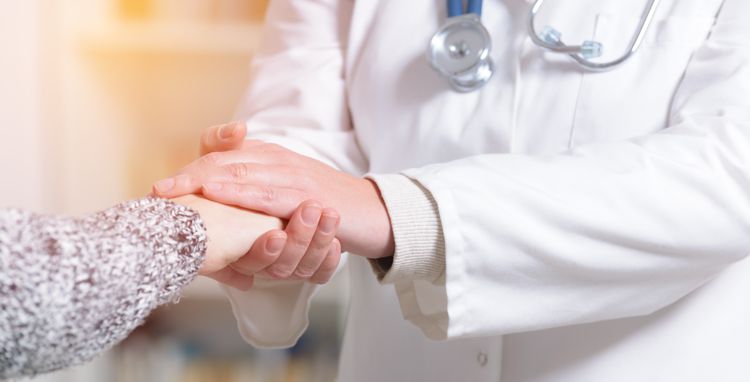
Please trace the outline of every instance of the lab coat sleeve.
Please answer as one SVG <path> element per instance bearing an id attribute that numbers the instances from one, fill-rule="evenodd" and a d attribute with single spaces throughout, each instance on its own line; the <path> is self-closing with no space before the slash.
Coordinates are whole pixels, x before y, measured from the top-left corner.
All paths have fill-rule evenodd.
<path id="1" fill-rule="evenodd" d="M 395 283 L 404 316 L 434 339 L 498 335 L 649 314 L 680 299 L 750 252 L 750 32 L 743 17 L 750 9 L 746 2 L 727 0 L 711 35 L 695 53 L 672 104 L 669 126 L 660 132 L 630 140 L 589 144 L 547 158 L 511 154 L 483 155 L 403 172 L 429 190 L 437 202 L 446 241 L 446 285 L 438 286 L 417 279 Z"/>
<path id="2" fill-rule="evenodd" d="M 361 174 L 367 166 L 353 133 L 349 117 L 344 78 L 344 63 L 348 30 L 353 5 L 351 0 L 273 0 L 270 4 L 262 45 L 252 64 L 250 86 L 239 114 L 247 120 L 249 138 L 275 143 L 353 174 Z M 285 347 L 293 345 L 307 328 L 310 302 L 318 287 L 305 282 L 265 280 L 257 278 L 254 286 L 248 293 L 225 287 L 243 338 L 255 346 L 264 347 Z"/>
<path id="3" fill-rule="evenodd" d="M 273 0 L 270 6 L 262 45 L 252 64 L 251 83 L 239 114 L 247 119 L 249 138 L 276 143 L 301 154 L 317 159 L 343 171 L 355 174 L 362 174 L 368 166 L 356 140 L 350 119 L 344 75 L 347 38 L 353 5 L 353 0 Z"/>

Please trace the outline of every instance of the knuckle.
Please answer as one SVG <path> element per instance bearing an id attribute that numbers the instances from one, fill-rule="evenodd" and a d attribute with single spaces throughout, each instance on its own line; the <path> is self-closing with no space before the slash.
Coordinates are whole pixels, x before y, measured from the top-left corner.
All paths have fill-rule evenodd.
<path id="1" fill-rule="evenodd" d="M 298 265 L 295 274 L 306 279 L 311 278 L 318 270 L 323 261 L 322 256 L 314 255 L 307 255 Z"/>
<path id="2" fill-rule="evenodd" d="M 200 165 L 205 166 L 214 166 L 218 164 L 220 160 L 221 155 L 222 154 L 217 152 L 213 152 L 205 155 L 201 157 L 198 161 Z"/>
<path id="3" fill-rule="evenodd" d="M 295 248 L 305 249 L 312 244 L 309 238 L 304 234 L 304 230 L 299 230 L 301 231 L 295 232 L 290 236 L 289 241 L 290 239 L 290 245 Z"/>
<path id="4" fill-rule="evenodd" d="M 305 267 L 299 266 L 297 270 L 295 271 L 294 275 L 302 279 L 309 279 L 314 275 L 315 269 L 312 269 L 308 267 Z"/>
<path id="5" fill-rule="evenodd" d="M 239 163 L 233 163 L 229 165 L 228 164 L 227 169 L 231 177 L 236 180 L 242 180 L 247 178 L 249 174 L 249 169 L 245 164 Z"/>
<path id="6" fill-rule="evenodd" d="M 267 269 L 267 272 L 272 278 L 277 279 L 284 279 L 288 278 L 292 275 L 293 271 L 288 269 L 288 268 L 280 266 L 276 265 L 278 266 L 274 266 Z"/>
<path id="7" fill-rule="evenodd" d="M 276 198 L 276 192 L 272 187 L 268 186 L 261 186 L 258 191 L 258 197 L 259 201 L 267 206 L 271 205 L 275 202 Z"/>

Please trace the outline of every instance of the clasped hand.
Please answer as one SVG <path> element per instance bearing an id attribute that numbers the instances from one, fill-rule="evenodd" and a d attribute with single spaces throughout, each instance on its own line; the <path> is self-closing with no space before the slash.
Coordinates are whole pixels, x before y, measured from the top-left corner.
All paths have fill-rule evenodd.
<path id="1" fill-rule="evenodd" d="M 248 253 L 214 276 L 219 281 L 232 285 L 238 275 L 260 275 L 277 279 L 306 279 L 320 283 L 328 282 L 338 264 L 342 249 L 369 258 L 378 258 L 392 255 L 394 246 L 389 218 L 377 188 L 371 181 L 344 173 L 314 159 L 301 155 L 277 145 L 255 140 L 243 140 L 247 129 L 240 123 L 208 128 L 204 134 L 201 143 L 202 157 L 184 168 L 175 177 L 156 182 L 153 193 L 166 198 L 177 198 L 192 194 L 200 194 L 208 200 L 262 213 L 286 221 L 286 229 L 272 229 L 259 236 Z"/>

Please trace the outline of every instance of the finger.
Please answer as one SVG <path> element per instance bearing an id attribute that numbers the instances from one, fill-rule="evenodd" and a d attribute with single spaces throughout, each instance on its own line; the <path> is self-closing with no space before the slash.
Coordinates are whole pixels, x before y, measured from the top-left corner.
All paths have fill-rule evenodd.
<path id="1" fill-rule="evenodd" d="M 233 270 L 242 274 L 249 275 L 257 273 L 271 265 L 279 258 L 287 240 L 287 234 L 281 230 L 273 230 L 264 234 L 256 240 L 248 253 L 230 266 Z"/>
<path id="2" fill-rule="evenodd" d="M 197 181 L 191 176 L 185 174 L 181 174 L 174 177 L 163 179 L 155 182 L 152 188 L 152 193 L 157 196 L 165 198 L 173 198 L 190 194 L 195 194 L 201 192 L 201 183 Z"/>
<path id="3" fill-rule="evenodd" d="M 252 288 L 254 281 L 254 275 L 245 275 L 235 271 L 231 267 L 226 267 L 219 271 L 213 273 L 205 276 L 215 280 L 221 283 L 242 291 L 246 291 Z"/>
<path id="4" fill-rule="evenodd" d="M 233 162 L 228 164 L 224 164 L 194 171 L 182 172 L 189 175 L 202 183 L 226 183 L 259 184 L 278 187 L 301 188 L 307 181 L 306 174 L 297 168 L 285 165 L 271 165 L 248 162 Z"/>
<path id="5" fill-rule="evenodd" d="M 285 279 L 290 277 L 296 269 L 300 261 L 306 252 L 314 235 L 321 217 L 322 209 L 321 205 L 315 201 L 306 201 L 300 205 L 293 215 L 288 224 L 286 230 L 288 237 L 287 242 L 280 256 L 275 263 L 265 270 L 274 278 L 281 279 Z"/>
<path id="6" fill-rule="evenodd" d="M 215 202 L 261 212 L 265 214 L 283 219 L 290 219 L 303 201 L 309 199 L 309 194 L 298 190 L 265 186 L 247 185 L 227 183 L 210 183 L 203 186 L 202 193 L 204 197 Z"/>
<path id="7" fill-rule="evenodd" d="M 209 165 L 208 160 L 216 155 L 212 154 L 203 157 L 200 161 L 206 163 L 188 166 L 179 176 L 156 182 L 153 189 L 158 195 L 167 198 L 172 198 L 192 193 L 197 193 L 203 184 L 210 183 L 230 183 L 264 185 L 270 187 L 303 188 L 307 186 L 308 178 L 295 169 L 288 166 L 268 165 L 240 162 L 223 165 Z"/>
<path id="8" fill-rule="evenodd" d="M 238 147 L 229 150 L 206 152 L 203 156 L 193 163 L 193 165 L 204 167 L 206 166 L 213 167 L 236 163 L 284 164 L 290 164 L 297 163 L 299 155 L 278 145 L 254 140 L 243 140 Z"/>
<path id="9" fill-rule="evenodd" d="M 340 219 L 338 213 L 332 209 L 328 208 L 324 210 L 316 231 L 308 248 L 304 256 L 300 261 L 294 274 L 297 278 L 307 279 L 313 276 L 325 259 L 330 250 L 333 241 L 339 224 Z"/>
<path id="10" fill-rule="evenodd" d="M 341 258 L 341 245 L 337 238 L 331 243 L 331 248 L 328 255 L 321 265 L 317 272 L 310 278 L 310 282 L 318 284 L 324 284 L 330 281 L 337 269 Z"/>
<path id="11" fill-rule="evenodd" d="M 227 124 L 209 127 L 203 131 L 200 144 L 200 155 L 202 156 L 212 152 L 235 150 L 242 148 L 247 131 L 245 123 L 241 122 L 235 122 Z"/>

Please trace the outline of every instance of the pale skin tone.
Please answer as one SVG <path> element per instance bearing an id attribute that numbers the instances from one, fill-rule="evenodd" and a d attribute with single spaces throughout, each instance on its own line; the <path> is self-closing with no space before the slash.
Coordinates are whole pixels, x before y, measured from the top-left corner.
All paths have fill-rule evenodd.
<path id="1" fill-rule="evenodd" d="M 256 239 L 267 231 L 280 228 L 282 224 L 280 220 L 263 215 L 255 214 L 248 211 L 222 205 L 194 195 L 188 195 L 173 199 L 173 201 L 191 208 L 200 214 L 206 228 L 207 248 L 204 261 L 199 271 L 200 275 L 208 276 L 241 290 L 247 290 L 252 286 L 253 277 L 238 273 L 230 266 L 249 252 Z"/>
<path id="2" fill-rule="evenodd" d="M 257 251 L 259 245 L 267 245 L 277 238 L 283 242 L 287 239 L 281 230 L 283 223 L 280 219 L 211 201 L 195 195 L 187 195 L 172 199 L 174 202 L 188 206 L 200 214 L 207 231 L 207 252 L 198 274 L 213 278 L 220 282 L 241 290 L 249 290 L 253 283 L 253 275 L 237 271 L 237 267 L 247 267 L 262 261 L 272 262 L 274 258 L 280 255 L 284 245 L 279 245 L 266 251 Z M 310 276 L 304 278 L 313 283 L 325 283 L 330 279 L 338 265 L 340 252 L 334 247 Z M 254 258 L 248 255 L 255 247 L 257 252 L 269 253 L 269 260 Z M 274 233 L 270 236 L 270 241 L 264 242 L 257 240 L 269 231 Z"/>
<path id="3" fill-rule="evenodd" d="M 323 206 L 320 202 L 311 199 L 300 202 L 295 211 L 281 218 L 271 217 L 251 212 L 245 206 L 241 209 L 225 206 L 231 203 L 212 202 L 186 193 L 167 195 L 163 192 L 164 187 L 179 190 L 184 176 L 158 181 L 154 188 L 154 194 L 197 205 L 196 210 L 203 208 L 214 214 L 215 235 L 226 242 L 235 241 L 235 247 L 243 242 L 254 243 L 240 257 L 236 257 L 236 251 L 230 251 L 232 255 L 224 255 L 229 261 L 216 261 L 220 267 L 210 265 L 205 273 L 216 280 L 239 289 L 248 289 L 254 275 L 275 279 L 304 280 L 320 284 L 328 282 L 333 275 L 340 260 L 342 245 L 336 237 L 340 220 L 339 213 L 332 208 Z M 201 140 L 201 155 L 231 150 L 243 145 L 245 130 L 244 125 L 230 124 L 206 129 Z M 238 218 L 245 218 L 244 224 L 239 224 Z M 211 256 L 206 257 L 209 264 Z"/>
<path id="4" fill-rule="evenodd" d="M 309 200 L 316 200 L 323 208 L 340 214 L 341 226 L 336 236 L 340 241 L 340 249 L 369 258 L 379 258 L 392 256 L 395 246 L 389 216 L 376 185 L 371 181 L 344 173 L 318 161 L 295 153 L 277 145 L 251 140 L 244 141 L 246 130 L 244 124 L 232 124 L 210 129 L 203 135 L 203 147 L 221 147 L 184 168 L 176 177 L 161 181 L 155 185 L 154 192 L 163 197 L 172 197 L 199 192 L 205 197 L 220 203 L 233 205 L 267 214 L 282 219 L 294 219 L 306 207 Z M 287 229 L 288 240 L 297 243 L 309 242 L 312 233 L 291 232 Z M 296 253 L 289 262 L 290 264 L 303 256 Z"/>

